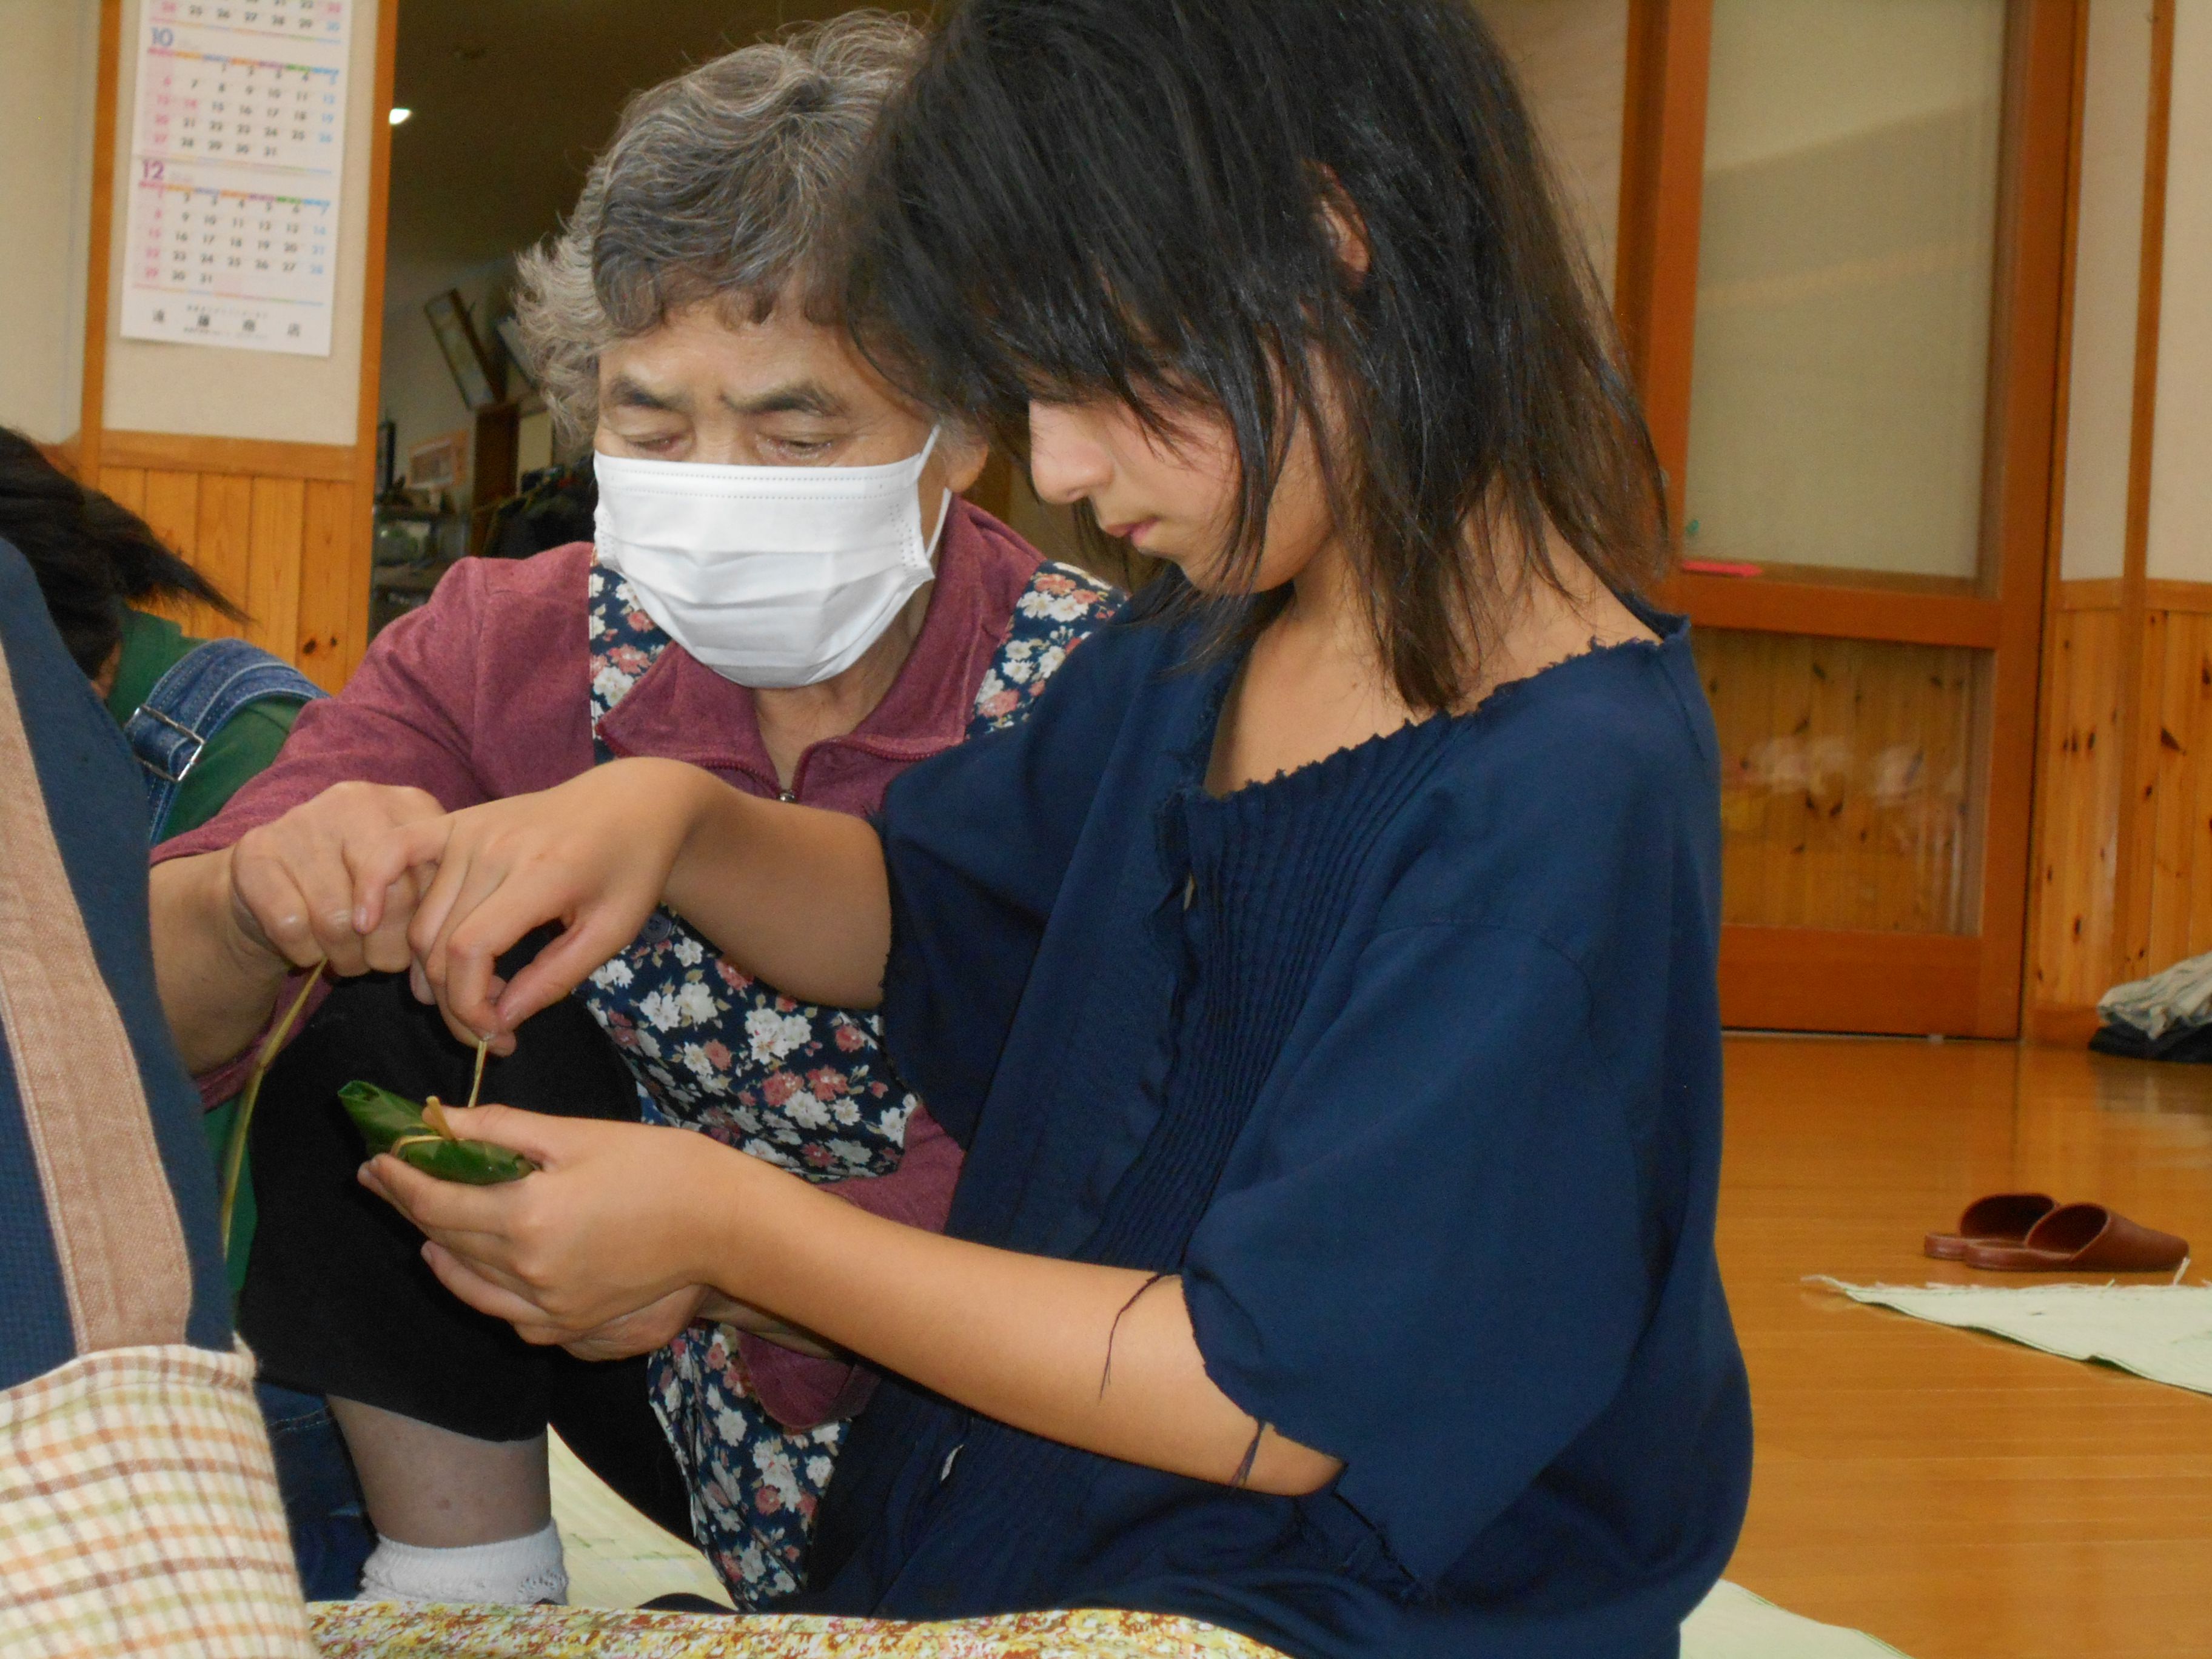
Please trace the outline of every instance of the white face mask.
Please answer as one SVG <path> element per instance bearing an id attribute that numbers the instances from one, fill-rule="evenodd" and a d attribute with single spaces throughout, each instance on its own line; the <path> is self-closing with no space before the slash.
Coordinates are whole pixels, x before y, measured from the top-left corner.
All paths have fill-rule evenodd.
<path id="1" fill-rule="evenodd" d="M 866 468 L 726 465 L 593 455 L 597 482 L 596 550 L 599 562 L 621 574 L 651 619 L 699 660 L 734 682 L 757 689 L 816 684 L 849 668 L 885 630 L 915 592 L 933 578 L 935 545 L 949 514 L 951 491 L 945 492 L 934 530 L 925 538 L 917 495 L 919 480 L 939 434 L 935 428 L 920 453 L 907 460 Z"/>

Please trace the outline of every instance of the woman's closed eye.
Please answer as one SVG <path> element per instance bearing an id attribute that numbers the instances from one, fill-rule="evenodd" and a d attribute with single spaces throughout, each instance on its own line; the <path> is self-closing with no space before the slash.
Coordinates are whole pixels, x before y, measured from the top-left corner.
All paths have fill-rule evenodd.
<path id="1" fill-rule="evenodd" d="M 773 465 L 817 465 L 831 464 L 845 441 L 835 438 L 805 439 L 770 437 L 763 439 L 760 444 L 761 458 L 764 463 Z"/>

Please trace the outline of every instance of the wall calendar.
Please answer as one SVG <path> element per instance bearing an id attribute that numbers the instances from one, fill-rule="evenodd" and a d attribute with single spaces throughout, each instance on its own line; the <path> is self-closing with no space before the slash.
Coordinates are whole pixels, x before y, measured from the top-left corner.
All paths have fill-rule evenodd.
<path id="1" fill-rule="evenodd" d="M 125 337 L 328 356 L 334 307 L 353 0 L 143 0 L 131 167 L 121 331 Z"/>

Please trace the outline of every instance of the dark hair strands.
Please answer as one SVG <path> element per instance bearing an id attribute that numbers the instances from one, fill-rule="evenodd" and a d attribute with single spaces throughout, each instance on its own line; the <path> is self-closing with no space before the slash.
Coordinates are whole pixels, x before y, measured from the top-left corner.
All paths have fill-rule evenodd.
<path id="1" fill-rule="evenodd" d="M 1593 271 L 1565 224 L 1539 137 L 1507 61 L 1466 0 L 954 0 L 882 122 L 854 223 L 845 312 L 871 359 L 924 402 L 983 420 L 1018 453 L 1030 403 L 1119 399 L 1164 434 L 1187 410 L 1218 416 L 1232 431 L 1242 471 L 1227 550 L 1232 598 L 1212 602 L 1172 578 L 1157 603 L 1166 614 L 1210 614 L 1212 649 L 1237 649 L 1279 610 L 1281 597 L 1250 594 L 1270 504 L 1298 425 L 1316 429 L 1328 504 L 1364 580 L 1377 641 L 1401 696 L 1417 710 L 1454 708 L 1477 686 L 1505 598 L 1530 579 L 1560 585 L 1547 546 L 1553 532 L 1614 590 L 1637 592 L 1664 574 L 1669 540 L 1660 471 Z M 1364 240 L 1364 276 L 1347 269 L 1332 221 Z"/>
<path id="2" fill-rule="evenodd" d="M 124 610 L 133 605 L 198 601 L 238 622 L 245 615 L 203 575 L 167 547 L 142 519 L 107 496 L 80 484 L 52 463 L 30 438 L 0 426 L 0 538 L 14 545 L 29 562 L 50 614 L 72 659 L 88 678 L 97 675 L 120 645 Z"/>

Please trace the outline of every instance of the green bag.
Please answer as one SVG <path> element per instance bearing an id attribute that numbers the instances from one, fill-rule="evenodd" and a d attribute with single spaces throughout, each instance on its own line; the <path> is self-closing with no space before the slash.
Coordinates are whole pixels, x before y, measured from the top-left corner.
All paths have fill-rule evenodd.
<path id="1" fill-rule="evenodd" d="M 442 1180 L 477 1185 L 496 1184 L 520 1179 L 538 1167 L 519 1153 L 488 1142 L 453 1139 L 425 1117 L 423 1107 L 372 1084 L 356 1080 L 338 1091 L 338 1097 L 373 1154 L 389 1152 L 418 1170 Z"/>

